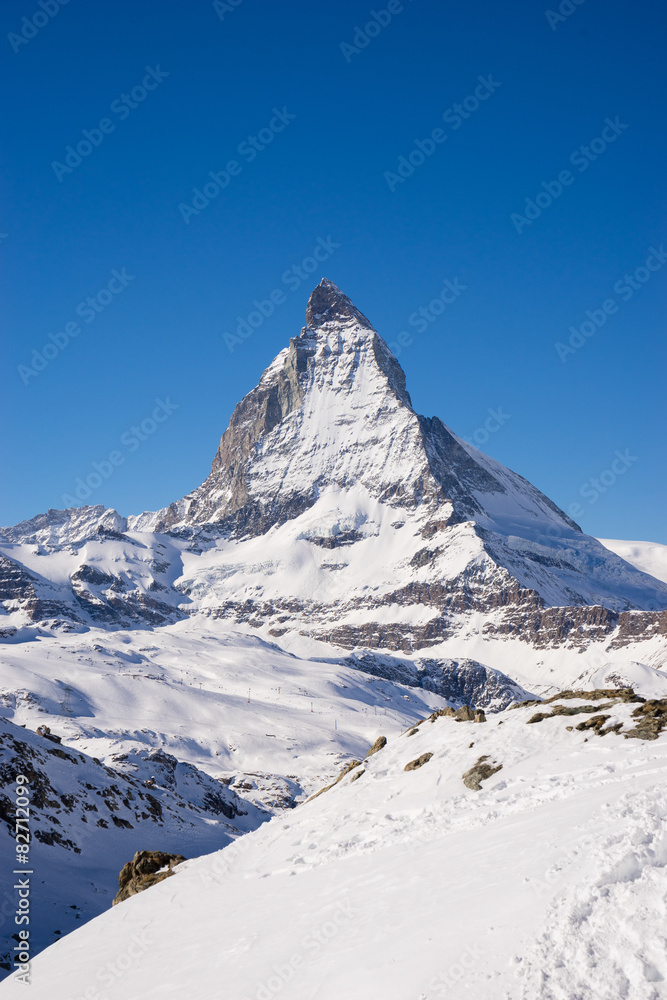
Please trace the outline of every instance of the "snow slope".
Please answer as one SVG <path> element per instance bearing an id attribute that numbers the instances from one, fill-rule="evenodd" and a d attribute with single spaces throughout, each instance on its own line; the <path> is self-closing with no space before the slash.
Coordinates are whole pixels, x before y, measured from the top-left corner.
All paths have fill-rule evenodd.
<path id="1" fill-rule="evenodd" d="M 641 571 L 648 574 L 661 581 L 667 582 L 667 545 L 653 542 L 616 540 L 608 539 L 598 539 L 604 546 Z"/>
<path id="2" fill-rule="evenodd" d="M 391 1000 L 432 1000 L 450 996 L 505 1000 L 660 1000 L 667 984 L 666 934 L 667 844 L 664 834 L 666 735 L 651 742 L 566 728 L 592 719 L 591 712 L 530 723 L 534 706 L 505 712 L 482 725 L 440 717 L 402 735 L 389 731 L 389 743 L 324 794 L 267 824 L 221 852 L 182 864 L 174 877 L 106 913 L 38 956 L 33 963 L 31 997 L 63 1000 L 75 997 L 112 998 L 220 997 L 304 1000 L 362 1000 L 373 995 Z M 482 756 L 502 767 L 475 791 L 465 787 L 461 776 Z M 614 703 L 608 722 L 631 730 L 635 705 Z M 21 987 L 9 980 L 0 987 L 1 996 L 19 996 Z M 426 753 L 433 756 L 418 769 L 405 772 L 405 765 Z M 598 702 L 569 700 L 568 708 L 596 708 Z"/>
<path id="3" fill-rule="evenodd" d="M 270 814 L 243 800 L 224 783 L 158 749 L 131 748 L 125 753 L 107 753 L 107 763 L 0 718 L 0 813 L 10 829 L 3 823 L 0 856 L 5 874 L 17 867 L 12 857 L 15 804 L 13 798 L 16 774 L 26 774 L 31 789 L 29 806 L 30 868 L 34 870 L 30 927 L 31 948 L 36 952 L 110 907 L 118 886 L 118 874 L 122 865 L 134 855 L 137 844 L 159 843 L 161 849 L 189 857 L 215 850 L 268 819 Z M 9 969 L 17 894 L 4 881 L 0 907 L 0 961 Z"/>

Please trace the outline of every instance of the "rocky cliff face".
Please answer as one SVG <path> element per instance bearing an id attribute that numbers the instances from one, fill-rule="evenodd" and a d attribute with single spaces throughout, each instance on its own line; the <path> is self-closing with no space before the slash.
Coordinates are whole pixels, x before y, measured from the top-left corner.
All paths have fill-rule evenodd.
<path id="1" fill-rule="evenodd" d="M 578 527 L 550 501 L 522 479 L 465 445 L 437 418 L 423 418 L 414 412 L 400 365 L 370 323 L 333 283 L 324 278 L 307 303 L 306 325 L 264 373 L 258 385 L 237 406 L 215 456 L 209 478 L 190 495 L 149 519 L 131 520 L 129 524 L 159 530 L 176 526 L 214 523 L 237 534 L 260 534 L 310 508 L 323 488 L 365 486 L 377 500 L 412 509 L 426 504 L 435 512 L 444 502 L 454 504 L 446 522 L 455 523 L 487 515 L 482 496 L 506 497 L 516 507 L 517 494 L 531 514 L 578 533 Z"/>
<path id="2" fill-rule="evenodd" d="M 118 871 L 123 861 L 134 853 L 138 844 L 160 844 L 168 851 L 203 853 L 219 848 L 268 819 L 270 814 L 241 798 L 224 783 L 162 751 L 142 749 L 113 755 L 110 766 L 62 742 L 58 735 L 42 724 L 36 733 L 0 717 L 0 834 L 6 843 L 15 836 L 16 807 L 13 797 L 17 773 L 26 776 L 29 793 L 31 866 L 41 874 L 33 882 L 36 899 L 30 915 L 31 949 L 40 950 L 111 905 Z M 11 937 L 7 933 L 5 946 L 0 952 L 0 975 L 11 968 Z M 146 865 L 138 865 L 130 874 L 138 877 L 124 889 L 123 899 L 140 889 L 140 874 L 146 874 Z M 4 898 L 0 926 L 8 913 Z"/>

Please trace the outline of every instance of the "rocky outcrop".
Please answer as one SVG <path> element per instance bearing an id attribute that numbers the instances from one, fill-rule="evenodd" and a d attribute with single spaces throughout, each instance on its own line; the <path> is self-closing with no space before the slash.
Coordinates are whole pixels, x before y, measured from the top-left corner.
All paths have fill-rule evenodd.
<path id="1" fill-rule="evenodd" d="M 591 731 L 601 736 L 611 733 L 620 734 L 627 738 L 655 740 L 667 725 L 667 699 L 646 699 L 636 694 L 632 688 L 606 688 L 587 691 L 567 690 L 552 696 L 541 702 L 534 700 L 528 700 L 514 706 L 512 708 L 527 708 L 537 704 L 553 706 L 549 711 L 542 711 L 535 713 L 527 720 L 527 724 L 539 723 L 547 719 L 562 716 L 589 715 L 590 718 L 574 726 L 565 727 L 570 731 Z M 637 720 L 635 725 L 628 729 L 623 729 L 623 723 L 615 723 L 606 727 L 607 721 L 612 717 L 609 710 L 629 703 L 637 703 L 631 714 L 632 720 Z M 600 702 L 600 698 L 605 700 L 597 704 L 571 705 L 553 704 L 556 702 L 574 700 Z"/>
<path id="2" fill-rule="evenodd" d="M 472 790 L 478 791 L 482 789 L 481 782 L 487 779 L 502 769 L 503 764 L 489 764 L 485 763 L 490 759 L 488 755 L 482 755 L 474 765 L 462 775 L 464 785 Z"/>
<path id="3" fill-rule="evenodd" d="M 417 758 L 407 763 L 404 767 L 404 771 L 408 772 L 416 770 L 420 768 L 425 764 L 433 757 L 433 753 L 427 752 L 421 755 Z"/>
<path id="4" fill-rule="evenodd" d="M 36 733 L 46 739 L 52 742 L 60 744 L 62 741 L 61 737 L 53 733 L 48 725 L 42 724 L 36 728 Z"/>
<path id="5" fill-rule="evenodd" d="M 183 855 L 154 851 L 143 850 L 135 853 L 133 860 L 125 864 L 121 870 L 118 879 L 119 888 L 112 905 L 115 905 L 149 888 L 174 874 L 172 869 L 177 865 L 187 860 Z"/>
<path id="6" fill-rule="evenodd" d="M 637 725 L 622 734 L 627 738 L 636 738 L 646 740 L 655 740 L 667 726 L 667 699 L 651 699 L 638 706 L 632 713 L 633 718 L 638 720 Z"/>
<path id="7" fill-rule="evenodd" d="M 366 759 L 373 755 L 385 747 L 387 743 L 386 737 L 380 735 L 374 742 L 368 751 L 365 758 Z"/>
<path id="8" fill-rule="evenodd" d="M 332 782 L 319 790 L 311 796 L 305 801 L 309 802 L 315 799 L 325 792 L 332 788 L 340 782 L 352 771 L 356 768 L 361 766 L 361 761 L 355 759 L 348 763 L 341 771 L 336 779 Z"/>
<path id="9" fill-rule="evenodd" d="M 600 641 L 614 632 L 619 622 L 619 614 L 601 606 L 558 607 L 542 608 L 528 606 L 520 599 L 516 607 L 508 607 L 499 623 L 486 623 L 483 633 L 487 636 L 514 636 L 540 649 L 562 646 L 583 649 L 593 641 Z M 651 613 L 640 613 L 641 617 Z"/>
<path id="10" fill-rule="evenodd" d="M 618 630 L 609 646 L 612 650 L 622 648 L 633 642 L 667 636 L 667 611 L 657 612 L 650 612 L 628 611 L 620 614 L 618 618 Z"/>
<path id="11" fill-rule="evenodd" d="M 356 652 L 344 660 L 346 664 L 375 676 L 431 691 L 438 694 L 457 707 L 468 706 L 489 711 L 501 711 L 513 703 L 525 699 L 527 692 L 518 684 L 502 673 L 468 658 L 458 660 L 427 658 L 405 660 L 367 650 Z"/>
<path id="12" fill-rule="evenodd" d="M 20 563 L 6 556 L 0 555 L 0 601 L 8 610 L 18 608 L 26 614 L 29 619 L 36 621 L 65 614 L 76 619 L 76 614 L 72 615 L 58 588 L 47 581 L 30 572 Z"/>
<path id="13" fill-rule="evenodd" d="M 32 733 L 4 719 L 0 719 L 0 787 L 9 788 L 19 772 L 27 776 L 30 789 L 31 830 L 37 841 L 80 854 L 90 838 L 80 836 L 93 827 L 103 830 L 133 830 L 146 824 L 173 837 L 176 831 L 206 831 L 208 836 L 218 830 L 218 846 L 224 846 L 238 830 L 234 823 L 259 825 L 269 814 L 243 801 L 233 790 L 191 765 L 183 762 L 159 749 L 114 755 L 111 759 L 112 767 L 62 744 L 61 738 L 44 725 Z M 8 797 L 0 793 L 0 818 L 4 818 L 9 830 L 13 832 L 13 808 Z"/>

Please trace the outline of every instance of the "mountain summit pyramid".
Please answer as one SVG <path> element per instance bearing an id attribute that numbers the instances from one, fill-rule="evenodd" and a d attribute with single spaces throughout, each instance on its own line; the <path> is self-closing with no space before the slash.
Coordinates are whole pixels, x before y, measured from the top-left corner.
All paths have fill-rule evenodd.
<path id="1" fill-rule="evenodd" d="M 651 640 L 667 631 L 667 586 L 627 563 L 588 535 L 532 484 L 463 441 L 436 417 L 421 417 L 413 408 L 400 365 L 374 327 L 333 282 L 324 278 L 309 297 L 305 324 L 236 407 L 202 486 L 162 510 L 127 518 L 100 507 L 54 511 L 4 531 L 4 589 L 9 609 L 21 608 L 35 620 L 56 613 L 77 621 L 116 627 L 134 623 L 160 624 L 198 614 L 249 623 L 275 637 L 296 631 L 346 647 L 413 651 L 452 639 L 516 637 L 537 647 L 565 644 L 583 649 L 591 640 L 621 643 Z M 68 585 L 62 585 L 62 563 L 45 558 L 63 546 L 72 554 Z M 138 554 L 138 541 L 149 553 Z"/>
<path id="2" fill-rule="evenodd" d="M 500 513 L 553 526 L 578 533 L 578 526 L 531 485 L 461 441 L 436 417 L 428 419 L 414 412 L 401 366 L 371 324 L 334 283 L 324 278 L 311 295 L 306 310 L 306 325 L 263 373 L 258 385 L 237 406 L 214 459 L 209 479 L 190 495 L 157 514 L 150 528 L 162 530 L 183 524 L 223 523 L 235 532 L 262 532 L 310 508 L 324 489 L 362 486 L 379 501 L 399 504 L 412 510 L 422 505 L 438 511 L 444 502 L 452 507 L 445 519 L 450 524 Z"/>

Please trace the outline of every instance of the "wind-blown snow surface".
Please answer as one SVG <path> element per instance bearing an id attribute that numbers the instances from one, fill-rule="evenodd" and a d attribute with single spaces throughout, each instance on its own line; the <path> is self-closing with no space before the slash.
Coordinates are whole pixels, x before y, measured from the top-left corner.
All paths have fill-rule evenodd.
<path id="1" fill-rule="evenodd" d="M 559 716 L 529 725 L 534 708 L 508 710 L 484 724 L 460 723 L 446 717 L 423 723 L 414 735 L 389 733 L 389 743 L 321 796 L 274 820 L 219 853 L 184 863 L 172 878 L 114 908 L 38 956 L 33 963 L 31 998 L 125 1000 L 175 997 L 316 1000 L 427 1000 L 463 996 L 488 1000 L 658 1000 L 666 994 L 667 964 L 665 736 L 652 742 L 566 730 L 566 724 L 591 715 Z M 463 786 L 461 775 L 483 756 L 502 767 L 475 792 Z M 630 728 L 632 703 L 613 707 L 610 721 Z M 433 755 L 421 768 L 406 773 L 405 764 L 428 752 Z M 0 989 L 1 996 L 20 996 L 22 987 L 9 980 Z"/>
<path id="2" fill-rule="evenodd" d="M 642 541 L 632 541 L 605 539 L 598 539 L 604 546 L 641 571 L 663 582 L 667 582 L 667 545 L 659 543 Z"/>
<path id="3" fill-rule="evenodd" d="M 342 764 L 367 748 L 379 719 L 392 728 L 412 722 L 446 701 L 431 691 L 399 682 L 412 679 L 408 664 L 391 665 L 387 657 L 372 676 L 332 655 L 318 660 L 292 654 L 246 630 L 232 631 L 215 620 L 204 627 L 188 621 L 152 632 L 63 631 L 29 628 L 0 647 L 0 771 L 9 797 L 14 776 L 28 767 L 40 773 L 33 790 L 31 859 L 35 868 L 31 938 L 33 953 L 110 906 L 120 868 L 139 849 L 160 849 L 192 857 L 215 849 L 266 820 L 271 813 L 288 809 L 333 776 Z M 13 809 L 10 800 L 0 793 L 0 865 L 6 873 L 13 869 Z M 524 690 L 491 671 L 491 701 L 524 696 Z M 10 948 L 7 895 L 0 897 L 0 959 Z M 238 802 L 241 816 L 224 817 L 217 802 L 221 797 Z M 44 724 L 63 742 L 55 745 L 34 734 Z M 461 673 L 474 684 L 478 669 L 473 666 Z M 155 778 L 149 790 L 141 782 Z"/>

